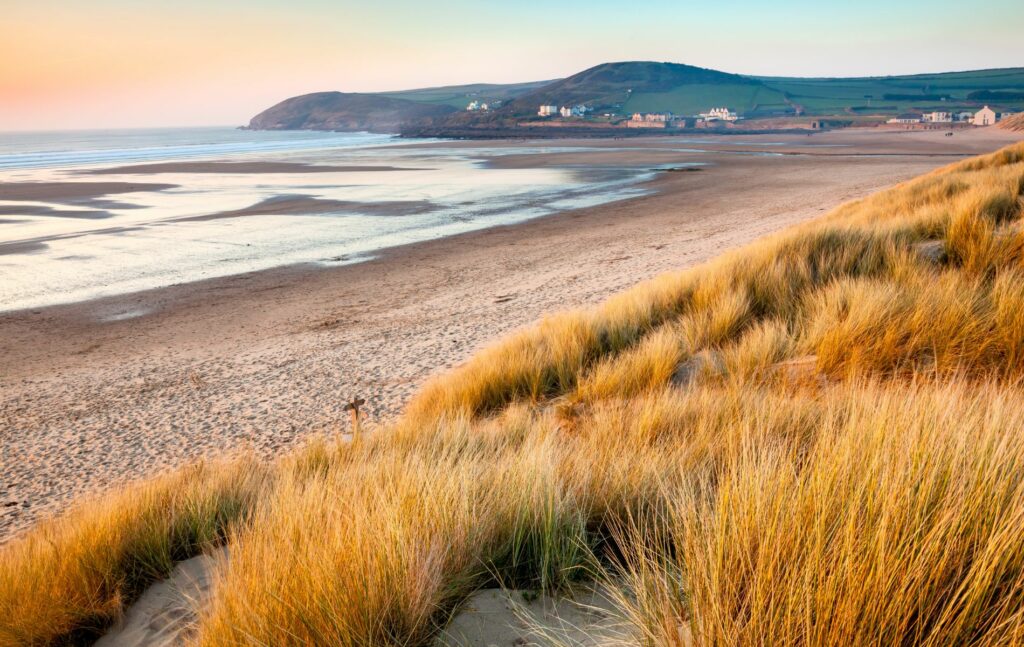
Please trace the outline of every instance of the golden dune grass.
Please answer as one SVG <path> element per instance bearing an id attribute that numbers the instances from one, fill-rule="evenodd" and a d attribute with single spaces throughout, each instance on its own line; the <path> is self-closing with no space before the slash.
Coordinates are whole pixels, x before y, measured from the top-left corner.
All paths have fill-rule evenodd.
<path id="1" fill-rule="evenodd" d="M 208 542 L 229 541 L 232 557 L 196 630 L 197 645 L 426 645 L 474 588 L 496 584 L 557 590 L 583 578 L 606 577 L 619 591 L 626 627 L 638 645 L 1021 644 L 1024 618 L 1024 388 L 1024 248 L 1019 230 L 1024 189 L 1024 144 L 924 175 L 694 269 L 650 280 L 590 310 L 559 314 L 498 343 L 422 388 L 396 425 L 353 444 L 314 443 L 269 467 L 240 463 L 166 477 L 73 512 L 3 548 L 0 564 L 0 643 L 47 644 L 98 629 L 145 583 Z"/>

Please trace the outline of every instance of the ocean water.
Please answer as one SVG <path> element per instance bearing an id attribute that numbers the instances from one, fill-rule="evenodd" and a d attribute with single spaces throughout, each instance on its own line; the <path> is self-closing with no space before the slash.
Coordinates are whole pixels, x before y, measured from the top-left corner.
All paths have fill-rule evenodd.
<path id="1" fill-rule="evenodd" d="M 501 154 L 577 150 L 560 146 L 519 149 L 453 147 L 443 141 L 407 140 L 366 133 L 262 132 L 221 128 L 32 133 L 0 133 L 0 311 L 41 307 L 298 263 L 335 264 L 360 262 L 386 248 L 529 219 L 560 211 L 632 197 L 644 192 L 637 184 L 651 175 L 650 169 L 580 168 L 501 169 L 486 165 L 486 159 Z M 157 173 L 118 168 L 127 165 L 199 162 L 205 161 L 266 162 L 341 167 L 327 172 L 302 172 L 296 167 L 256 173 L 237 168 L 215 173 L 197 173 L 181 167 Z M 393 167 L 401 170 L 357 170 L 351 167 Z"/>

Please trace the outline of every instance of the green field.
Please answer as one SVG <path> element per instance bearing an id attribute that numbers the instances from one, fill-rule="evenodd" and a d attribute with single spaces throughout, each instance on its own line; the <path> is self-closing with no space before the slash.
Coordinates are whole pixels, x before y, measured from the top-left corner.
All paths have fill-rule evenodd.
<path id="1" fill-rule="evenodd" d="M 838 78 L 750 77 L 720 73 L 712 70 L 657 63 L 618 63 L 603 65 L 562 80 L 514 84 L 474 84 L 381 93 L 385 97 L 463 108 L 472 100 L 509 103 L 517 99 L 515 111 L 524 115 L 534 111 L 533 104 L 550 103 L 561 105 L 584 103 L 599 110 L 622 114 L 669 111 L 681 115 L 694 115 L 718 106 L 725 106 L 746 117 L 793 115 L 798 109 L 806 115 L 889 115 L 906 112 L 973 110 L 990 103 L 997 111 L 1024 111 L 1024 99 L 998 100 L 971 99 L 968 94 L 979 91 L 1024 93 L 1024 68 L 1016 68 L 885 77 Z"/>
<path id="2" fill-rule="evenodd" d="M 694 84 L 679 87 L 667 92 L 634 93 L 622 108 L 625 113 L 638 112 L 670 112 L 687 115 L 705 112 L 712 107 L 725 106 L 744 113 L 756 110 L 784 110 L 788 107 L 783 92 L 761 85 L 744 85 Z"/>
<path id="3" fill-rule="evenodd" d="M 855 109 L 864 112 L 876 112 L 884 114 L 914 110 L 943 110 L 976 108 L 982 103 L 992 103 L 994 108 L 1001 110 L 1024 110 L 1024 100 L 992 102 L 968 99 L 970 92 L 982 90 L 1024 92 L 1024 68 L 1003 69 L 887 77 L 831 78 L 754 77 L 769 87 L 785 94 L 792 103 L 799 105 L 810 114 L 826 114 Z M 947 97 L 940 100 L 936 95 Z"/>
<path id="4" fill-rule="evenodd" d="M 863 114 L 888 114 L 913 111 L 976 109 L 984 104 L 991 104 L 995 109 L 1013 111 L 1024 110 L 1024 100 L 997 100 L 969 99 L 969 93 L 982 90 L 1024 92 L 1024 68 L 895 77 L 821 78 L 752 77 L 762 85 L 702 84 L 681 85 L 669 91 L 636 93 L 622 106 L 623 113 L 668 111 L 684 115 L 698 114 L 716 106 L 726 106 L 747 117 L 785 113 L 791 114 L 799 106 L 806 114 L 819 115 L 858 113 Z"/>
<path id="5" fill-rule="evenodd" d="M 458 108 L 465 108 L 469 102 L 475 100 L 491 103 L 495 101 L 508 101 L 528 92 L 549 84 L 553 81 L 538 81 L 515 84 L 486 84 L 482 83 L 378 93 L 381 96 L 398 99 L 403 99 L 423 103 L 452 106 Z"/>

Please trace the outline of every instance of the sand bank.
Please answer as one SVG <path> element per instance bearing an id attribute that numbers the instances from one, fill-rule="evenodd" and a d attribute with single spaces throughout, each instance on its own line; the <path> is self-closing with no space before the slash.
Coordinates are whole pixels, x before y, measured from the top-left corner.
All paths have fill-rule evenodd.
<path id="1" fill-rule="evenodd" d="M 286 195 L 272 197 L 241 209 L 202 215 L 178 218 L 174 221 L 204 221 L 217 219 L 264 215 L 305 215 L 342 212 L 390 216 L 412 215 L 426 213 L 434 210 L 438 207 L 427 200 L 409 201 L 365 202 L 328 199 L 305 195 Z"/>
<path id="2" fill-rule="evenodd" d="M 117 194 L 166 190 L 178 186 L 173 184 L 117 182 L 0 182 L 0 201 L 20 201 L 65 203 L 72 202 L 88 202 L 103 197 Z"/>

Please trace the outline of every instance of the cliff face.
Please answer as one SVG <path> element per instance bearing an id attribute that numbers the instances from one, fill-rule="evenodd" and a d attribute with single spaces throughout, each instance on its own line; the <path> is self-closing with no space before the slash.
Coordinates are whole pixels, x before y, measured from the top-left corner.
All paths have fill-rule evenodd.
<path id="1" fill-rule="evenodd" d="M 422 103 L 370 94 L 331 92 L 321 92 L 294 97 L 281 102 L 253 117 L 248 128 L 259 130 L 309 130 L 364 131 L 383 133 L 398 133 L 401 126 L 421 120 L 445 116 L 456 111 L 455 107 Z"/>

